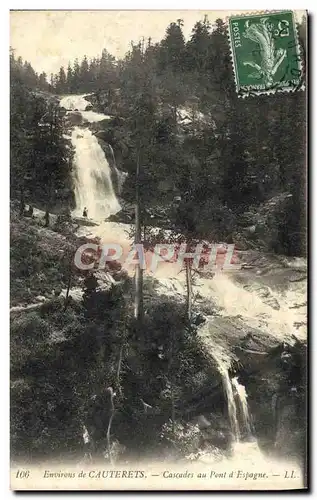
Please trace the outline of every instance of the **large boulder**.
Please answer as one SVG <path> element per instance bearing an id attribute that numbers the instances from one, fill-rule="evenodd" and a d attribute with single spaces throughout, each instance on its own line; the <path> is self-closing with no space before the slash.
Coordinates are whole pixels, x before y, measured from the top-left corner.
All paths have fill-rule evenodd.
<path id="1" fill-rule="evenodd" d="M 244 250 L 248 248 L 260 248 L 265 251 L 270 251 L 275 248 L 278 243 L 280 227 L 280 221 L 284 218 L 283 213 L 287 212 L 290 200 L 292 196 L 288 191 L 277 195 L 269 199 L 260 205 L 253 207 L 239 217 L 240 227 L 235 236 L 234 242 L 239 249 Z"/>
<path id="2" fill-rule="evenodd" d="M 83 118 L 81 112 L 76 111 L 72 111 L 67 114 L 67 121 L 70 126 L 77 126 L 82 124 L 83 120 Z"/>

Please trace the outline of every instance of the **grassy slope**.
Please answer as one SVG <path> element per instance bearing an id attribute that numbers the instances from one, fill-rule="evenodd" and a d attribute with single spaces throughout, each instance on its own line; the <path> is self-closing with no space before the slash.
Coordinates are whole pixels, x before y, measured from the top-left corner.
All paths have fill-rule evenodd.
<path id="1" fill-rule="evenodd" d="M 33 302 L 38 295 L 53 298 L 53 290 L 60 291 L 67 287 L 69 272 L 70 260 L 81 241 L 73 236 L 68 237 L 50 229 L 43 227 L 43 222 L 37 218 L 33 219 L 19 216 L 18 211 L 14 209 L 11 212 L 10 270 L 11 288 L 11 305 L 29 304 Z M 78 277 L 75 273 L 72 279 L 72 287 L 78 282 Z"/>

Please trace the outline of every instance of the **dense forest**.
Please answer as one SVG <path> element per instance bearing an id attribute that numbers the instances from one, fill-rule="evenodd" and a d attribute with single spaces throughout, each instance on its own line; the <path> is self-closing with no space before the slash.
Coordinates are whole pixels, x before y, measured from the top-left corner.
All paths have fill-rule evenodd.
<path id="1" fill-rule="evenodd" d="M 71 203 L 72 197 L 71 191 L 72 185 L 71 175 L 72 165 L 72 149 L 63 136 L 63 112 L 59 106 L 59 101 L 51 94 L 47 94 L 49 87 L 44 74 L 38 76 L 34 71 L 29 63 L 23 61 L 19 56 L 16 60 L 13 49 L 10 55 L 10 158 L 11 162 L 10 177 L 11 197 L 20 199 L 21 207 L 26 203 L 37 203 L 45 209 L 50 210 L 54 206 L 62 207 L 66 200 Z"/>
<path id="2" fill-rule="evenodd" d="M 52 150 L 52 155 L 63 157 L 67 169 L 59 165 L 57 170 L 49 160 L 41 169 L 41 154 L 31 142 L 30 136 L 37 138 L 36 127 L 40 128 L 41 140 L 52 141 L 47 134 L 58 133 L 57 127 L 40 127 L 41 104 L 36 96 L 23 92 L 23 88 L 46 89 L 56 94 L 79 93 L 92 93 L 94 105 L 102 112 L 113 114 L 117 117 L 105 127 L 100 136 L 112 145 L 121 168 L 131 174 L 126 181 L 124 199 L 133 199 L 136 156 L 140 156 L 141 171 L 140 184 L 144 207 L 167 204 L 176 196 L 181 194 L 182 198 L 177 214 L 172 214 L 180 229 L 186 227 L 198 237 L 226 238 L 229 242 L 236 227 L 253 225 L 250 213 L 256 214 L 261 204 L 280 195 L 290 194 L 280 211 L 279 217 L 274 221 L 275 229 L 269 248 L 279 253 L 298 255 L 305 253 L 305 165 L 305 92 L 257 96 L 247 99 L 239 99 L 236 94 L 225 23 L 219 19 L 213 27 L 206 18 L 197 22 L 188 41 L 183 36 L 181 18 L 169 25 L 164 38 L 160 43 L 153 44 L 150 38 L 131 45 L 131 49 L 122 60 L 117 60 L 104 49 L 100 58 L 77 60 L 65 70 L 63 66 L 57 75 L 51 75 L 49 85 L 44 74 L 36 75 L 29 64 L 11 56 L 12 136 L 28 129 L 26 142 L 21 161 L 29 176 L 35 175 L 38 183 L 47 186 L 45 171 L 54 169 L 54 184 L 65 180 L 70 169 L 68 160 L 69 152 Z M 305 53 L 305 21 L 299 28 L 301 48 Z M 21 122 L 22 118 L 17 110 L 23 107 L 26 123 Z M 61 136 L 54 147 L 65 148 Z M 33 151 L 34 159 L 29 158 L 28 147 Z M 146 208 L 142 216 L 147 224 Z M 186 117 L 180 126 L 182 116 Z M 14 167 L 19 160 L 13 160 Z M 11 174 L 16 178 L 14 168 Z"/>
<path id="3" fill-rule="evenodd" d="M 280 263 L 279 256 L 306 256 L 306 91 L 253 96 L 241 100 L 236 93 L 226 25 L 220 18 L 212 25 L 206 16 L 196 23 L 188 40 L 184 37 L 182 20 L 178 19 L 167 27 L 164 38 L 156 44 L 150 38 L 133 43 L 124 58 L 116 59 L 104 47 L 100 57 L 73 61 L 55 75 L 38 74 L 12 50 L 10 54 L 11 117 L 11 196 L 13 203 L 11 257 L 12 300 L 14 304 L 11 329 L 12 427 L 11 435 L 13 455 L 33 460 L 53 455 L 71 458 L 85 452 L 82 435 L 88 430 L 95 447 L 92 456 L 108 460 L 120 455 L 120 445 L 127 450 L 125 459 L 147 451 L 150 456 L 164 456 L 165 450 L 181 459 L 212 443 L 213 452 L 227 455 L 232 439 L 221 375 L 197 332 L 207 317 L 215 320 L 213 333 L 218 341 L 224 337 L 235 347 L 239 341 L 250 353 L 260 349 L 260 356 L 248 356 L 230 366 L 230 377 L 239 374 L 248 391 L 250 407 L 254 415 L 254 429 L 263 450 L 270 450 L 277 442 L 284 455 L 290 450 L 303 461 L 305 453 L 305 349 L 301 343 L 286 347 L 265 330 L 249 327 L 241 316 L 221 319 L 215 300 L 199 297 L 188 315 L 189 306 L 173 297 L 156 294 L 157 283 L 144 278 L 141 317 L 136 317 L 133 307 L 134 288 L 131 277 L 121 268 L 112 270 L 113 284 L 106 289 L 100 286 L 100 275 L 80 272 L 71 265 L 76 248 L 88 240 L 75 234 L 75 224 L 70 214 L 74 206 L 74 153 L 67 126 L 67 111 L 60 106 L 61 95 L 86 94 L 93 110 L 112 118 L 88 125 L 99 141 L 112 147 L 118 168 L 128 173 L 119 197 L 123 210 L 112 219 L 125 223 L 124 210 L 132 212 L 137 193 L 142 228 L 150 246 L 154 240 L 150 226 L 155 225 L 182 235 L 187 242 L 206 240 L 233 243 L 240 249 L 268 252 L 277 267 Z M 288 442 L 278 430 L 282 427 L 270 411 L 273 396 L 278 399 L 281 410 L 291 407 L 284 427 L 292 437 Z M 211 434 L 202 438 L 190 419 L 207 410 L 211 415 Z M 42 222 L 24 217 L 26 203 L 54 215 L 54 226 L 47 216 L 44 230 Z M 306 25 L 304 19 L 298 28 L 303 61 L 306 49 Z M 20 302 L 33 303 L 39 296 L 44 302 L 30 310 L 19 310 Z M 71 287 L 80 287 L 82 294 L 81 300 L 72 299 Z M 291 270 L 280 265 L 279 272 L 286 284 Z M 111 444 L 105 423 L 110 427 L 113 419 Z M 68 215 L 68 224 L 61 225 L 63 213 Z"/>

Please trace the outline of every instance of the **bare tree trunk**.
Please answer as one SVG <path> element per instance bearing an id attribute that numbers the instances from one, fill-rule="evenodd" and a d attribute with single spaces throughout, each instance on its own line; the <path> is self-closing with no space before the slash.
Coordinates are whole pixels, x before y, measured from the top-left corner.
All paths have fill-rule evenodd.
<path id="1" fill-rule="evenodd" d="M 111 442 L 110 438 L 111 432 L 111 427 L 114 415 L 115 408 L 114 407 L 113 399 L 114 395 L 113 390 L 110 386 L 108 389 L 110 393 L 111 408 L 110 409 L 111 411 L 108 424 L 106 439 L 107 437 L 107 446 L 109 458 L 111 465 L 113 465 L 113 461 L 111 451 Z"/>
<path id="2" fill-rule="evenodd" d="M 169 360 L 168 365 L 168 374 L 170 383 L 171 399 L 171 413 L 172 429 L 172 433 L 175 434 L 175 378 L 173 370 L 174 359 L 175 347 L 175 331 L 173 328 L 172 334 L 170 352 Z"/>
<path id="3" fill-rule="evenodd" d="M 135 300 L 134 315 L 138 322 L 142 322 L 143 316 L 143 270 L 139 264 L 137 263 L 135 273 Z M 140 195 L 139 188 L 140 164 L 140 147 L 139 149 L 137 159 L 136 182 L 136 192 L 135 215 L 135 244 L 140 244 L 142 240 L 141 225 Z"/>
<path id="4" fill-rule="evenodd" d="M 185 260 L 186 280 L 186 289 L 187 293 L 186 302 L 187 315 L 189 320 L 191 319 L 192 313 L 192 282 L 191 269 L 191 265 L 190 261 L 187 259 Z"/>
<path id="5" fill-rule="evenodd" d="M 120 379 L 121 369 L 123 353 L 123 349 L 124 345 L 123 342 L 122 342 L 119 353 L 119 357 L 116 376 L 116 381 L 117 389 L 121 397 L 122 393 L 121 384 Z"/>
<path id="6" fill-rule="evenodd" d="M 20 189 L 20 206 L 19 213 L 21 217 L 24 214 L 25 206 L 24 191 L 22 187 Z"/>
<path id="7" fill-rule="evenodd" d="M 172 338 L 172 342 L 171 363 L 171 367 L 170 367 L 172 372 L 171 375 L 171 410 L 172 430 L 173 434 L 175 434 L 175 379 L 173 371 L 174 354 L 175 346 L 175 333 L 173 329 Z"/>
<path id="8" fill-rule="evenodd" d="M 69 300 L 69 294 L 71 286 L 72 274 L 72 256 L 70 257 L 69 268 L 69 272 L 68 276 L 67 289 L 65 298 L 64 311 L 65 312 L 67 308 Z"/>
<path id="9" fill-rule="evenodd" d="M 45 227 L 49 227 L 50 218 L 49 214 L 49 210 L 47 207 L 44 218 L 45 220 Z"/>
<path id="10" fill-rule="evenodd" d="M 50 217 L 49 212 L 52 204 L 53 190 L 52 178 L 51 177 L 48 184 L 47 195 L 46 206 L 46 210 L 44 218 L 45 220 L 45 227 L 49 227 Z"/>
<path id="11" fill-rule="evenodd" d="M 175 434 L 175 404 L 174 385 L 174 376 L 172 376 L 171 385 L 171 411 L 172 429 L 172 433 Z"/>
<path id="12" fill-rule="evenodd" d="M 173 116 L 174 126 L 176 129 L 177 125 L 177 106 L 175 102 L 173 105 Z"/>

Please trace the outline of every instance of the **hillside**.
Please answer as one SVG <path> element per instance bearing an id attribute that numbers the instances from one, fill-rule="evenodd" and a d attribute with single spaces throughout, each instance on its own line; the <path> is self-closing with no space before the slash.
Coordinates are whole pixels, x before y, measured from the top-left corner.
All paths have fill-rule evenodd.
<path id="1" fill-rule="evenodd" d="M 195 286 L 197 296 L 194 310 L 204 318 L 202 325 L 188 327 L 183 311 L 186 293 L 183 281 L 146 277 L 144 285 L 145 302 L 144 335 L 136 333 L 130 304 L 132 282 L 124 273 L 108 288 L 91 288 L 83 273 L 72 277 L 72 287 L 82 287 L 82 300 L 74 288 L 74 297 L 65 310 L 65 298 L 51 291 L 67 288 L 68 255 L 85 239 L 74 236 L 74 220 L 65 234 L 41 227 L 39 218 L 31 219 L 19 217 L 13 208 L 11 252 L 12 304 L 44 302 L 29 310 L 13 308 L 11 315 L 11 370 L 12 452 L 15 461 L 26 455 L 32 461 L 50 456 L 77 459 L 82 455 L 82 424 L 89 425 L 89 433 L 103 446 L 102 432 L 96 416 L 98 405 L 105 404 L 105 415 L 99 414 L 100 423 L 107 418 L 107 404 L 103 390 L 105 378 L 117 391 L 116 416 L 113 422 L 113 453 L 120 453 L 121 459 L 133 455 L 141 439 L 145 454 L 158 454 L 168 459 L 190 453 L 201 453 L 214 456 L 229 451 L 232 437 L 217 363 L 227 363 L 233 374 L 237 369 L 240 379 L 247 387 L 254 426 L 261 449 L 269 449 L 278 434 L 276 453 L 284 455 L 286 444 L 282 436 L 290 431 L 294 437 L 287 444 L 287 451 L 296 459 L 302 459 L 305 429 L 295 423 L 298 413 L 303 410 L 305 366 L 304 341 L 296 341 L 283 330 L 283 309 L 288 315 L 301 297 L 305 267 L 254 251 L 240 252 L 246 269 L 233 278 L 201 278 Z M 267 404 L 274 395 L 279 395 L 281 427 L 276 429 L 272 420 L 272 434 L 261 422 L 267 418 Z M 180 428 L 171 440 L 169 421 L 171 396 L 178 425 L 185 425 L 188 443 L 185 448 Z M 212 430 L 196 430 L 195 423 L 201 415 L 213 422 Z M 172 337 L 176 348 L 173 365 L 170 369 L 170 343 Z M 285 294 L 284 285 L 293 279 L 294 295 Z M 258 304 L 251 317 L 247 306 L 250 300 Z M 142 401 L 151 406 L 152 416 L 146 416 Z M 296 399 L 282 384 L 296 389 Z M 25 258 L 31 259 L 27 267 L 32 274 L 25 274 Z M 287 368 L 283 364 L 285 352 L 289 353 Z M 293 379 L 296 370 L 300 370 L 300 378 Z M 226 298 L 231 286 L 229 303 Z M 293 303 L 284 302 L 292 297 Z M 172 288 L 179 290 L 171 295 Z"/>

